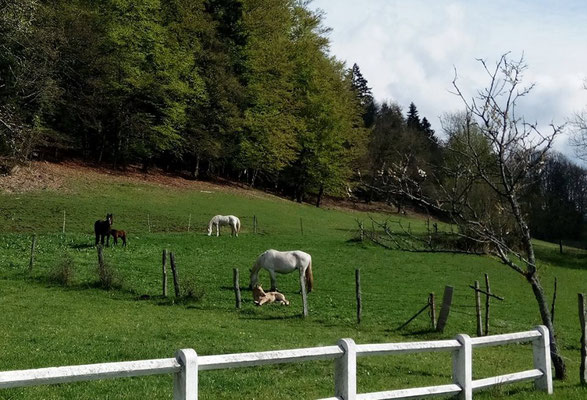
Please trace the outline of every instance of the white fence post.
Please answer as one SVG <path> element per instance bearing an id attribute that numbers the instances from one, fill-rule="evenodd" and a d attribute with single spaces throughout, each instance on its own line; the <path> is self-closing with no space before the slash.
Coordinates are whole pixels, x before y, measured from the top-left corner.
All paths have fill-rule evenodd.
<path id="1" fill-rule="evenodd" d="M 461 387 L 461 391 L 457 397 L 460 400 L 472 400 L 472 345 L 471 338 L 465 334 L 458 334 L 455 339 L 462 345 L 453 355 L 453 382 Z"/>
<path id="2" fill-rule="evenodd" d="M 177 360 L 181 366 L 181 370 L 175 374 L 174 381 L 174 400 L 198 400 L 198 356 L 194 349 L 182 349 L 177 351 L 175 355 Z"/>
<path id="3" fill-rule="evenodd" d="M 353 339 L 347 339 L 338 340 L 338 344 L 344 351 L 344 355 L 336 359 L 335 364 L 335 396 L 344 400 L 355 400 L 357 391 L 356 386 L 356 345 Z"/>
<path id="4" fill-rule="evenodd" d="M 541 333 L 541 337 L 533 341 L 533 349 L 534 367 L 542 371 L 543 373 L 542 377 L 535 379 L 535 385 L 536 389 L 545 391 L 549 394 L 553 394 L 552 371 L 551 366 L 550 343 L 549 331 L 547 327 L 542 325 L 540 325 L 535 328 Z"/>

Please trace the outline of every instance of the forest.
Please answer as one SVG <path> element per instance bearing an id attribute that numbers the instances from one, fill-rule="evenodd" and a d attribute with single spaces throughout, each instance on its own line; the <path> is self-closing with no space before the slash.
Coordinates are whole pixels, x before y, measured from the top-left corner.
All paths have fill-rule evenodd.
<path id="1" fill-rule="evenodd" d="M 495 145 L 484 134 L 486 127 L 465 106 L 463 113 L 441 116 L 443 132 L 434 132 L 428 118 L 420 116 L 416 104 L 402 105 L 389 101 L 377 102 L 357 63 L 350 67 L 330 53 L 327 27 L 323 23 L 323 15 L 300 0 L 70 0 L 0 0 L 0 168 L 5 172 L 26 161 L 76 159 L 120 170 L 137 165 L 145 171 L 154 167 L 200 179 L 228 179 L 319 206 L 325 196 L 369 202 L 383 201 L 395 206 L 400 213 L 411 207 L 450 220 L 434 207 L 428 208 L 405 183 L 417 184 L 419 193 L 438 198 L 439 188 L 455 180 L 450 171 L 462 170 L 466 152 L 481 150 L 488 161 L 496 157 Z M 538 148 L 528 157 L 541 157 L 524 176 L 523 190 L 518 193 L 534 237 L 555 241 L 581 240 L 586 201 L 587 177 L 584 169 L 549 148 L 545 153 Z M 487 207 L 480 199 L 491 199 L 480 185 L 471 183 L 466 190 L 476 207 Z"/>

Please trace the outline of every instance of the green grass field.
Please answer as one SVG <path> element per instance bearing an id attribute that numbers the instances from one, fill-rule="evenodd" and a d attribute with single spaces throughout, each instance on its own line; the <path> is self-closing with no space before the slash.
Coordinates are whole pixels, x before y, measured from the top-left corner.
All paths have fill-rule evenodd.
<path id="1" fill-rule="evenodd" d="M 367 214 L 340 210 L 326 210 L 294 203 L 259 192 L 212 186 L 172 187 L 108 177 L 82 178 L 71 176 L 64 190 L 0 195 L 0 370 L 10 370 L 116 361 L 172 357 L 178 348 L 193 348 L 201 355 L 330 345 L 347 336 L 359 343 L 371 343 L 451 338 L 458 333 L 475 334 L 474 297 L 468 286 L 488 272 L 493 291 L 506 300 L 492 303 L 491 334 L 527 330 L 541 322 L 530 288 L 521 277 L 489 257 L 458 255 L 403 253 L 356 241 L 356 219 L 368 220 Z M 556 245 L 537 242 L 541 278 L 549 295 L 556 276 L 559 284 L 555 323 L 570 377 L 565 382 L 556 382 L 553 398 L 534 391 L 529 383 L 480 392 L 475 398 L 542 399 L 586 399 L 587 389 L 579 387 L 579 330 L 576 293 L 587 291 L 587 252 L 570 249 L 560 256 Z M 332 397 L 333 362 L 315 362 L 200 373 L 200 395 L 202 399 L 287 399 Z M 243 308 L 235 310 L 231 270 L 239 267 L 242 287 L 248 286 L 248 270 L 258 255 L 269 247 L 282 250 L 302 249 L 313 256 L 315 291 L 309 295 L 310 317 L 300 319 L 301 305 L 296 275 L 278 276 L 278 285 L 291 302 L 291 307 L 275 306 L 254 307 L 251 292 L 243 289 Z M 360 358 L 358 368 L 358 392 L 377 391 L 451 383 L 451 355 L 428 353 L 419 355 Z M 0 390 L 0 399 L 172 399 L 172 375 Z M 97 257 L 93 242 L 93 223 L 109 212 L 115 213 L 114 227 L 129 231 L 129 247 L 105 248 L 105 260 L 121 278 L 121 288 L 108 291 L 97 288 Z M 531 346 L 509 346 L 476 350 L 473 373 L 476 378 L 533 368 Z M 439 304 L 445 284 L 455 286 L 454 306 L 444 334 L 428 333 L 429 321 L 424 314 L 402 331 L 395 329 L 426 304 L 428 292 L 435 292 Z M 161 299 L 161 250 L 174 251 L 181 283 L 189 281 L 205 294 L 199 302 L 174 302 L 171 281 L 169 287 L 170 299 Z M 205 236 L 205 224 L 214 214 L 236 214 L 244 225 L 239 238 L 230 237 L 226 228 L 220 238 Z M 50 281 L 50 273 L 63 262 L 73 267 L 73 282 L 68 288 Z M 355 314 L 354 270 L 360 267 L 363 296 L 363 321 L 357 326 Z M 37 234 L 36 262 L 32 273 L 27 272 L 32 234 Z M 259 219 L 259 234 L 252 234 L 253 214 Z M 424 229 L 422 220 L 411 219 L 413 229 Z M 64 209 L 66 213 L 66 234 L 61 234 Z M 261 272 L 261 281 L 268 287 L 268 274 Z M 186 230 L 191 214 L 191 232 Z M 302 217 L 304 235 L 299 231 Z"/>

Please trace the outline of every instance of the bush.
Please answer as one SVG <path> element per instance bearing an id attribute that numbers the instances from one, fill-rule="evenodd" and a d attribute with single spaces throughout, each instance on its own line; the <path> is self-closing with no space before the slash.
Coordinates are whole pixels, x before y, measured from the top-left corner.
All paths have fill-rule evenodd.
<path id="1" fill-rule="evenodd" d="M 57 265 L 50 271 L 49 278 L 50 281 L 57 284 L 68 287 L 72 285 L 74 279 L 75 273 L 74 262 L 71 256 L 66 254 L 58 265 Z"/>
<path id="2" fill-rule="evenodd" d="M 122 287 L 122 280 L 116 270 L 107 263 L 103 262 L 104 263 L 99 263 L 97 270 L 98 278 L 98 286 L 101 288 L 106 290 L 119 289 Z"/>
<path id="3" fill-rule="evenodd" d="M 205 291 L 197 286 L 195 280 L 191 279 L 187 279 L 183 284 L 183 292 L 182 299 L 188 302 L 198 302 L 205 296 Z"/>

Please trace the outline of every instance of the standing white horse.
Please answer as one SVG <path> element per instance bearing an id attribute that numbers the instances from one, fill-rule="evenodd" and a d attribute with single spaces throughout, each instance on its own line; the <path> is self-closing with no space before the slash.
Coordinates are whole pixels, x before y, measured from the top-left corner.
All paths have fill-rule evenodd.
<path id="1" fill-rule="evenodd" d="M 209 222 L 207 231 L 209 237 L 212 233 L 213 227 L 214 225 L 216 228 L 216 235 L 219 236 L 220 226 L 230 225 L 231 229 L 231 234 L 237 236 L 240 231 L 241 225 L 240 221 L 238 217 L 232 215 L 224 216 L 220 215 L 216 215 Z"/>
<path id="2" fill-rule="evenodd" d="M 261 254 L 255 262 L 251 271 L 250 280 L 251 288 L 254 288 L 258 280 L 258 275 L 261 268 L 265 269 L 269 272 L 271 280 L 271 287 L 270 291 L 276 291 L 276 273 L 286 274 L 298 270 L 300 274 L 300 285 L 305 277 L 305 285 L 308 292 L 312 292 L 313 286 L 312 261 L 310 254 L 298 250 L 294 251 L 285 251 L 283 252 L 271 249 Z"/>

